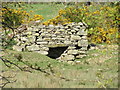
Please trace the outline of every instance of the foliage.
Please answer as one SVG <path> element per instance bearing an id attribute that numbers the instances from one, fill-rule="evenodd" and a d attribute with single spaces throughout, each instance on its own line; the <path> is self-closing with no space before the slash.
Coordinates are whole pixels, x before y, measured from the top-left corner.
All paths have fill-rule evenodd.
<path id="1" fill-rule="evenodd" d="M 43 20 L 44 19 L 43 16 L 39 15 L 33 15 L 29 13 L 25 12 L 27 11 L 22 10 L 22 8 L 15 9 L 5 8 L 7 9 L 3 8 L 2 9 L 2 22 L 6 24 L 5 25 L 7 24 L 7 26 L 12 26 L 10 27 L 16 28 L 22 24 L 25 23 L 29 23 L 31 21 Z M 31 10 L 30 12 L 32 12 Z M 4 25 L 3 27 L 5 27 Z"/>
<path id="2" fill-rule="evenodd" d="M 47 21 L 43 22 L 43 25 L 47 25 L 51 24 L 55 25 L 59 24 L 72 23 L 67 19 L 63 18 L 63 17 L 59 15 L 53 18 L 54 19 L 50 19 Z"/>
<path id="3" fill-rule="evenodd" d="M 7 9 L 3 8 L 2 9 L 2 20 L 3 26 L 4 28 L 7 24 L 7 26 L 12 26 L 10 27 L 16 28 L 22 24 L 23 20 L 23 19 L 27 19 L 28 15 L 29 16 L 28 12 L 27 14 L 26 11 L 20 11 L 20 9 L 16 10 L 16 9 L 5 8 Z M 5 23 L 5 24 L 4 25 L 4 23 Z M 25 17 L 26 17 L 26 18 L 25 18 Z"/>
<path id="4" fill-rule="evenodd" d="M 5 49 L 12 49 L 12 46 L 16 44 L 16 41 L 10 38 L 8 38 L 2 37 L 1 41 L 2 39 L 2 48 Z"/>
<path id="5" fill-rule="evenodd" d="M 13 44 L 14 46 L 15 42 L 13 39 L 15 35 L 15 29 L 16 31 L 18 27 L 23 24 L 27 23 L 27 24 L 33 21 L 37 21 L 38 20 L 42 21 L 44 19 L 43 16 L 39 15 L 32 15 L 32 11 L 30 11 L 30 13 L 27 12 L 23 10 L 23 8 L 20 3 L 3 3 L 2 8 L 2 28 L 3 26 L 2 31 L 4 32 L 1 32 L 5 35 L 2 37 L 2 43 L 3 43 L 2 45 L 4 49 L 12 47 Z M 22 4 L 23 6 L 23 3 Z"/>
<path id="6" fill-rule="evenodd" d="M 56 25 L 58 24 L 62 24 L 72 22 L 86 22 L 89 26 L 88 37 L 90 38 L 88 38 L 90 42 L 95 43 L 115 43 L 117 42 L 117 38 L 119 37 L 118 33 L 118 29 L 119 19 L 120 21 L 119 16 L 120 16 L 118 10 L 119 10 L 119 6 L 117 5 L 112 5 L 114 6 L 107 4 L 103 5 L 99 4 L 100 5 L 94 5 L 94 4 L 90 6 L 82 6 L 81 8 L 77 6 L 69 7 L 64 8 L 66 9 L 59 10 L 58 16 L 56 16 L 56 17 L 45 22 L 43 24 L 47 25 L 52 24 Z"/>
<path id="7" fill-rule="evenodd" d="M 10 30 L 3 30 L 3 32 L 1 34 L 1 40 L 2 46 L 1 44 L 3 50 L 4 49 L 12 49 L 12 46 L 18 43 L 13 39 L 13 33 L 12 35 Z"/>

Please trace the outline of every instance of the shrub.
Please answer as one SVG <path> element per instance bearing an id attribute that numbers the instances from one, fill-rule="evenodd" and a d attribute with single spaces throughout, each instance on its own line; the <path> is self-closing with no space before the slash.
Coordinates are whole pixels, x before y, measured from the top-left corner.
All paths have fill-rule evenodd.
<path id="1" fill-rule="evenodd" d="M 16 44 L 17 44 L 15 40 L 14 39 L 2 37 L 1 41 L 2 39 L 2 48 L 5 49 L 12 49 L 12 46 Z"/>
<path id="2" fill-rule="evenodd" d="M 3 27 L 6 27 L 11 26 L 12 28 L 16 28 L 22 24 L 23 20 L 24 19 L 28 19 L 26 18 L 30 15 L 27 13 L 25 12 L 27 11 L 22 11 L 14 9 L 6 8 L 2 8 L 2 19 Z"/>
<path id="3" fill-rule="evenodd" d="M 2 27 L 6 27 L 7 24 L 7 27 L 10 26 L 13 28 L 17 28 L 19 26 L 24 23 L 29 23 L 30 21 L 43 20 L 44 19 L 43 16 L 39 15 L 33 15 L 29 13 L 28 13 L 20 8 L 16 9 L 12 9 L 8 8 L 4 9 L 6 8 L 2 8 L 2 23 L 6 23 L 2 25 L 5 25 Z"/>
<path id="4" fill-rule="evenodd" d="M 89 27 L 88 34 L 88 38 L 89 42 L 96 43 L 114 43 L 118 42 L 117 39 L 119 37 L 120 37 L 118 34 L 118 26 L 120 18 L 118 17 L 120 16 L 118 10 L 119 12 L 119 7 L 118 5 L 114 5 L 110 6 L 110 4 L 106 4 L 108 3 L 104 4 L 94 5 L 94 4 L 90 6 L 81 6 L 81 8 L 77 7 L 79 6 L 68 7 L 64 9 L 59 11 L 58 16 L 52 19 L 45 22 L 44 23 L 45 25 L 54 24 L 56 25 L 60 23 L 62 24 L 70 22 L 85 22 L 87 23 Z"/>
<path id="5" fill-rule="evenodd" d="M 19 8 L 15 9 L 7 7 L 3 7 L 2 10 L 2 25 L 3 29 L 2 27 L 2 32 L 4 36 L 2 38 L 2 45 L 4 49 L 11 49 L 11 47 L 15 44 L 17 43 L 13 40 L 15 34 L 14 31 L 17 30 L 18 27 L 22 24 L 27 23 L 27 24 L 31 22 L 32 21 L 42 20 L 41 21 L 44 19 L 41 15 L 33 15 L 23 10 L 21 9 L 23 8 Z"/>

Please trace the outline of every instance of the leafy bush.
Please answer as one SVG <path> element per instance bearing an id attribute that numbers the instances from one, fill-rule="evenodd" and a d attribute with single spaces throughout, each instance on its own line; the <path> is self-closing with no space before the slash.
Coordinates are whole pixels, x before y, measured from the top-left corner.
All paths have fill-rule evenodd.
<path id="1" fill-rule="evenodd" d="M 6 25 L 4 26 L 2 27 L 6 27 L 7 24 L 7 26 L 11 26 L 12 28 L 16 28 L 22 24 L 25 23 L 29 23 L 30 21 L 43 20 L 44 19 L 43 16 L 39 15 L 33 15 L 29 13 L 27 13 L 27 12 L 22 10 L 21 8 L 15 9 L 5 8 L 7 9 L 3 8 L 2 9 L 2 21 L 3 25 Z"/>
<path id="2" fill-rule="evenodd" d="M 94 5 L 94 4 L 90 6 L 84 6 L 80 7 L 76 6 L 72 7 L 68 7 L 63 10 L 60 10 L 58 14 L 58 16 L 56 16 L 56 17 L 45 22 L 43 24 L 47 25 L 51 24 L 55 24 L 56 25 L 60 23 L 62 24 L 72 22 L 86 22 L 89 26 L 88 34 L 88 38 L 89 42 L 96 43 L 114 43 L 118 42 L 117 39 L 119 37 L 120 37 L 118 34 L 118 29 L 119 19 L 120 21 L 119 16 L 120 16 L 118 10 L 119 10 L 119 6 L 117 5 L 111 5 L 108 3 L 104 4 Z"/>
<path id="3" fill-rule="evenodd" d="M 1 41 L 2 39 L 2 48 L 5 49 L 12 49 L 12 46 L 16 44 L 16 41 L 14 39 L 2 37 Z"/>
<path id="4" fill-rule="evenodd" d="M 43 25 L 47 25 L 51 24 L 55 25 L 59 24 L 72 23 L 67 19 L 66 19 L 63 17 L 59 15 L 55 17 L 54 18 L 47 21 L 43 22 Z"/>
<path id="5" fill-rule="evenodd" d="M 2 8 L 2 22 L 4 27 L 6 27 L 7 24 L 7 27 L 10 26 L 13 28 L 16 28 L 22 24 L 22 20 L 26 17 L 28 17 L 28 13 L 27 13 L 24 11 L 17 10 L 8 8 L 4 9 L 6 8 Z"/>
<path id="6" fill-rule="evenodd" d="M 2 9 L 2 28 L 3 26 L 2 31 L 3 35 L 2 40 L 2 45 L 4 49 L 8 48 L 11 49 L 11 48 L 15 43 L 16 45 L 16 43 L 13 38 L 14 38 L 15 34 L 15 29 L 16 31 L 18 27 L 23 24 L 26 23 L 28 24 L 29 23 L 32 21 L 42 20 L 41 21 L 44 19 L 43 16 L 39 15 L 32 15 L 32 13 L 29 13 L 23 10 L 23 8 L 9 7 L 9 5 L 18 5 L 20 4 L 12 3 L 4 3 Z"/>

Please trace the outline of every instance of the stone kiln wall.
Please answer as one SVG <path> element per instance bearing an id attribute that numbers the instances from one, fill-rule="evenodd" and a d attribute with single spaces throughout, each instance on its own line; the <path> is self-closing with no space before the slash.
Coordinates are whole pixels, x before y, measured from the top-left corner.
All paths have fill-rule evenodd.
<path id="1" fill-rule="evenodd" d="M 81 58 L 87 55 L 86 54 L 88 43 L 87 36 L 87 32 L 86 27 L 88 26 L 84 23 L 78 22 L 80 23 L 73 23 L 62 25 L 52 26 L 54 25 L 44 26 L 45 25 L 34 26 L 28 27 L 26 32 L 23 33 L 16 36 L 15 40 L 18 42 L 17 45 L 13 46 L 13 48 L 14 50 L 23 51 L 25 50 L 32 51 L 40 53 L 44 55 L 48 55 L 50 57 L 58 59 L 63 61 L 67 61 L 74 60 L 76 58 Z"/>

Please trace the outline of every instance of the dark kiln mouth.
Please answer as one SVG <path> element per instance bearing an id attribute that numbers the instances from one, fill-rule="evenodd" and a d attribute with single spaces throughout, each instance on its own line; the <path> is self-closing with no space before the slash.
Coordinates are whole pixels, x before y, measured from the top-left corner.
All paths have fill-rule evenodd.
<path id="1" fill-rule="evenodd" d="M 55 59 L 61 56 L 61 54 L 63 54 L 66 49 L 67 51 L 68 46 L 64 46 L 66 47 L 50 47 L 48 53 L 48 55 L 47 56 L 51 58 Z"/>

